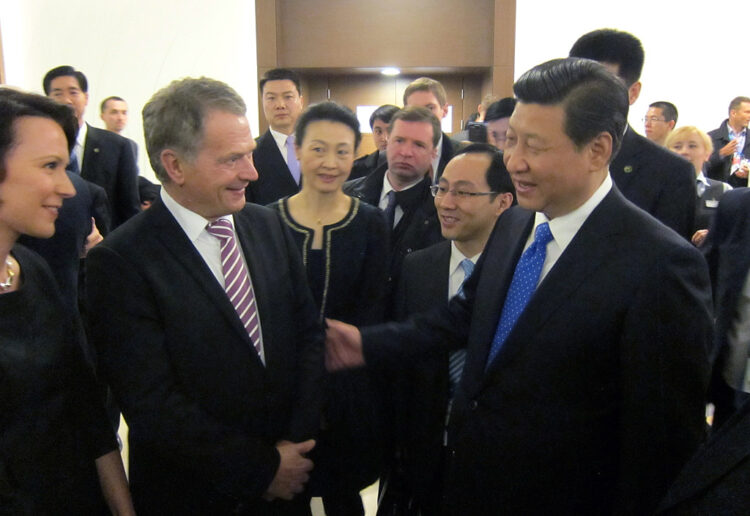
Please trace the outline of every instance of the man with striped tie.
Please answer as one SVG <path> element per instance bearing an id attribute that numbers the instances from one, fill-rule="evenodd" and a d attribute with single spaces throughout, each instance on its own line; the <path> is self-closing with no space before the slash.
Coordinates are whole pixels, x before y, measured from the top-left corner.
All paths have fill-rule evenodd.
<path id="1" fill-rule="evenodd" d="M 394 302 L 396 319 L 402 320 L 415 313 L 426 311 L 446 303 L 449 298 L 462 293 L 462 285 L 469 277 L 500 214 L 514 204 L 514 187 L 499 152 L 489 144 L 475 143 L 461 150 L 447 165 L 437 185 L 431 187 L 444 241 L 408 255 L 404 261 Z M 440 500 L 444 438 L 450 402 L 457 387 L 464 364 L 464 350 L 427 357 L 395 376 L 393 395 L 394 413 L 391 430 L 396 441 L 386 475 L 380 482 L 386 493 L 380 505 L 402 503 L 428 514 L 436 514 Z"/>
<path id="2" fill-rule="evenodd" d="M 205 78 L 178 80 L 156 93 L 143 110 L 146 144 L 151 163 L 163 185 L 160 198 L 148 210 L 124 224 L 91 254 L 87 265 L 89 304 L 99 312 L 91 330 L 105 380 L 109 382 L 130 429 L 130 479 L 134 502 L 140 514 L 309 514 L 309 499 L 300 496 L 313 464 L 308 458 L 319 423 L 319 385 L 323 369 L 322 333 L 298 251 L 275 211 L 245 203 L 245 186 L 257 177 L 251 155 L 255 146 L 245 114 L 245 104 L 235 91 L 220 81 Z"/>
<path id="3" fill-rule="evenodd" d="M 471 277 L 464 287 L 465 298 L 454 296 L 448 306 L 404 323 L 358 329 L 336 322 L 329 322 L 327 363 L 332 368 L 365 363 L 394 368 L 436 350 L 467 349 L 464 369 L 451 406 L 441 510 L 450 515 L 545 514 L 650 514 L 703 437 L 706 387 L 709 369 L 707 352 L 711 334 L 711 299 L 706 261 L 687 241 L 626 200 L 612 182 L 608 167 L 622 140 L 627 122 L 628 94 L 623 82 L 598 62 L 569 57 L 540 64 L 522 75 L 513 87 L 518 102 L 510 120 L 504 159 L 514 184 L 519 205 L 503 212 Z"/>

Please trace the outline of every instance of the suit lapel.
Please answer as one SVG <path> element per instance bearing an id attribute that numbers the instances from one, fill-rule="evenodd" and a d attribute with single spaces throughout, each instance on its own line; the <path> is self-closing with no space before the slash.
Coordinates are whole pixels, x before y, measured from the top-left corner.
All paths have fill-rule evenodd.
<path id="1" fill-rule="evenodd" d="M 613 180 L 620 190 L 625 191 L 637 175 L 640 162 L 637 158 L 638 145 L 636 145 L 637 136 L 632 127 L 628 126 L 620 149 L 610 166 L 610 170 Z"/>
<path id="2" fill-rule="evenodd" d="M 279 359 L 272 353 L 281 347 L 273 344 L 273 335 L 264 324 L 271 324 L 267 316 L 265 322 L 262 314 L 268 314 L 270 310 L 270 298 L 273 294 L 274 287 L 269 281 L 272 275 L 264 274 L 264 268 L 273 262 L 273 258 L 265 254 L 268 247 L 255 244 L 257 242 L 270 241 L 269 235 L 263 236 L 259 234 L 260 229 L 253 224 L 248 213 L 244 210 L 234 214 L 235 227 L 249 271 L 251 277 L 258 315 L 261 325 L 261 330 L 263 338 L 263 349 L 267 367 Z M 249 337 L 243 326 L 240 324 L 243 335 L 247 338 L 248 345 L 252 346 Z M 239 322 L 239 316 L 234 318 Z"/>
<path id="3" fill-rule="evenodd" d="M 617 208 L 625 202 L 620 193 L 614 188 L 588 217 L 566 249 L 539 286 L 521 315 L 493 363 L 489 367 L 487 373 L 491 374 L 506 363 L 512 360 L 513 356 L 525 346 L 533 345 L 535 335 L 542 329 L 549 318 L 565 312 L 560 307 L 574 298 L 575 292 L 598 268 L 607 263 L 610 256 L 621 251 L 615 246 L 607 245 L 606 241 L 619 231 L 617 224 Z"/>
<path id="4" fill-rule="evenodd" d="M 197 250 L 162 201 L 158 199 L 148 211 L 149 215 L 153 214 L 155 227 L 160 241 L 206 294 L 208 304 L 217 308 L 242 340 L 246 349 L 250 351 L 252 347 L 249 337 L 226 293 L 202 258 Z M 255 352 L 251 353 L 259 360 Z"/>
<path id="5" fill-rule="evenodd" d="M 93 181 L 94 177 L 94 172 L 99 169 L 95 166 L 101 151 L 101 143 L 97 136 L 96 131 L 91 126 L 87 126 L 86 139 L 84 143 L 83 162 L 81 165 L 81 176 L 88 180 Z"/>
<path id="6" fill-rule="evenodd" d="M 499 219 L 491 237 L 478 264 L 480 270 L 474 271 L 479 277 L 473 304 L 472 321 L 478 321 L 471 325 L 467 348 L 467 356 L 462 385 L 469 398 L 473 397 L 481 386 L 489 351 L 500 316 L 506 293 L 509 287 L 514 271 L 534 222 L 534 212 L 517 207 L 504 213 Z"/>
<path id="7" fill-rule="evenodd" d="M 268 169 L 273 170 L 275 180 L 283 189 L 299 189 L 299 187 L 292 177 L 291 173 L 280 151 L 272 134 L 269 129 L 259 141 L 259 146 L 268 159 Z"/>

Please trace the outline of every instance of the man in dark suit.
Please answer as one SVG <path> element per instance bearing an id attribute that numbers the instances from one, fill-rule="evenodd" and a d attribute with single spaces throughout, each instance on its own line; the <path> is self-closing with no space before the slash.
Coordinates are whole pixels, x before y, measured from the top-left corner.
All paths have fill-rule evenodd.
<path id="1" fill-rule="evenodd" d="M 750 173 L 750 140 L 747 128 L 750 121 L 750 97 L 739 96 L 730 101 L 728 118 L 716 129 L 708 133 L 712 140 L 714 150 L 707 164 L 707 176 L 712 179 L 727 182 L 734 187 L 743 187 L 748 186 L 748 173 Z"/>
<path id="2" fill-rule="evenodd" d="M 80 128 L 69 168 L 85 179 L 103 188 L 107 194 L 112 228 L 115 228 L 140 211 L 137 184 L 138 172 L 134 154 L 129 140 L 111 132 L 93 127 L 85 123 L 84 114 L 88 101 L 88 83 L 84 74 L 70 66 L 61 66 L 48 71 L 43 80 L 43 87 L 46 95 L 59 102 L 70 106 L 74 111 L 78 119 Z"/>
<path id="3" fill-rule="evenodd" d="M 351 180 L 366 176 L 387 162 L 386 152 L 388 137 L 388 127 L 392 117 L 399 109 L 397 106 L 387 104 L 379 107 L 374 111 L 370 117 L 369 122 L 372 133 L 373 141 L 376 146 L 376 150 L 370 154 L 359 158 L 354 161 L 349 178 Z"/>
<path id="4" fill-rule="evenodd" d="M 750 255 L 747 251 L 750 246 L 750 189 L 743 188 L 726 192 L 722 197 L 705 244 L 705 253 L 712 279 L 716 312 L 714 350 L 715 354 L 710 400 L 715 404 L 714 425 L 719 427 L 735 412 L 741 399 L 748 396 L 743 392 L 750 348 L 750 334 L 747 329 L 750 313 L 748 302 L 749 295 L 747 279 L 750 268 Z"/>
<path id="5" fill-rule="evenodd" d="M 297 247 L 276 213 L 263 207 L 245 204 L 244 189 L 257 175 L 250 156 L 254 146 L 242 99 L 224 83 L 205 78 L 176 81 L 155 94 L 144 109 L 144 130 L 151 163 L 163 185 L 160 198 L 147 210 L 117 230 L 90 252 L 87 260 L 89 304 L 101 315 L 92 323 L 92 338 L 100 355 L 100 363 L 130 428 L 130 479 L 134 502 L 140 514 L 309 514 L 309 500 L 294 495 L 302 491 L 313 463 L 304 456 L 312 449 L 319 422 L 319 384 L 322 372 L 322 334 Z"/>
<path id="6" fill-rule="evenodd" d="M 444 506 L 447 514 L 650 514 L 703 437 L 711 316 L 708 272 L 702 256 L 693 246 L 623 198 L 607 172 L 625 130 L 628 110 L 627 89 L 617 77 L 592 60 L 570 58 L 546 62 L 525 73 L 513 87 L 518 103 L 510 121 L 504 159 L 514 183 L 520 207 L 509 208 L 500 217 L 470 280 L 464 285 L 465 300 L 456 295 L 444 309 L 413 317 L 408 323 L 382 325 L 361 330 L 335 321 L 329 321 L 327 362 L 331 368 L 366 363 L 374 367 L 397 368 L 435 350 L 467 348 L 466 364 L 451 409 L 448 433 Z"/>
<path id="7" fill-rule="evenodd" d="M 643 209 L 687 239 L 691 240 L 694 225 L 695 177 L 692 164 L 636 133 L 628 124 L 620 151 L 611 162 L 609 170 L 614 182 L 625 197 L 639 207 Z M 640 77 L 644 60 L 644 50 L 639 40 L 631 34 L 611 29 L 601 29 L 586 34 L 579 38 L 570 50 L 570 56 L 588 58 L 602 63 L 622 80 L 628 88 L 629 101 L 631 105 L 637 100 L 641 90 Z"/>
<path id="8" fill-rule="evenodd" d="M 259 83 L 264 113 L 269 129 L 256 140 L 257 146 L 253 152 L 253 160 L 258 173 L 258 179 L 250 184 L 246 190 L 246 197 L 249 202 L 266 205 L 285 197 L 296 193 L 300 190 L 301 178 L 299 164 L 294 149 L 294 129 L 297 119 L 303 110 L 303 101 L 300 91 L 300 80 L 296 72 L 286 69 L 274 69 L 267 72 Z"/>
<path id="9" fill-rule="evenodd" d="M 448 113 L 447 93 L 441 83 L 428 77 L 421 77 L 411 82 L 404 91 L 403 99 L 404 107 L 416 106 L 427 108 L 436 116 L 438 120 L 442 121 Z M 440 130 L 440 137 L 435 147 L 437 152 L 432 162 L 432 182 L 436 184 L 445 167 L 456 151 L 454 142 L 444 133 Z"/>
<path id="10" fill-rule="evenodd" d="M 667 495 L 660 505 L 656 514 L 663 516 L 695 516 L 704 515 L 745 516 L 750 513 L 750 427 L 750 400 L 747 400 L 737 413 L 692 457 L 669 490 Z"/>
<path id="11" fill-rule="evenodd" d="M 461 291 L 461 285 L 467 280 L 483 249 L 499 215 L 514 203 L 514 188 L 499 152 L 488 144 L 475 143 L 461 150 L 448 164 L 438 184 L 433 187 L 442 234 L 447 240 L 406 256 L 395 299 L 395 315 L 397 320 L 405 320 L 408 316 L 440 306 Z M 398 375 L 393 398 L 397 405 L 393 433 L 397 441 L 388 475 L 382 481 L 387 488 L 396 489 L 395 502 L 403 503 L 424 514 L 437 514 L 441 500 L 442 468 L 441 463 L 447 410 L 461 374 L 464 352 L 444 353 L 427 357 Z M 385 514 L 391 514 L 387 505 L 381 502 L 380 511 Z"/>
<path id="12" fill-rule="evenodd" d="M 442 240 L 434 203 L 430 190 L 431 182 L 429 173 L 441 132 L 438 119 L 426 108 L 414 107 L 401 110 L 393 115 L 388 130 L 387 163 L 365 177 L 346 182 L 343 189 L 346 193 L 384 210 L 391 229 L 391 245 L 390 284 L 394 285 L 405 256 L 412 252 L 429 246 Z"/>

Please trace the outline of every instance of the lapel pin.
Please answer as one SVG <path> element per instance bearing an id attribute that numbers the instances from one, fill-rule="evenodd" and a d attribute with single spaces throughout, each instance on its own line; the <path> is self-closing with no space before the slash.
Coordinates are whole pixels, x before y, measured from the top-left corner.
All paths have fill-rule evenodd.
<path id="1" fill-rule="evenodd" d="M 96 153 L 99 153 L 100 151 L 101 150 L 97 147 L 96 147 L 92 150 Z"/>
<path id="2" fill-rule="evenodd" d="M 624 172 L 627 173 L 631 173 L 633 171 L 633 167 L 630 165 L 628 165 L 624 167 Z"/>

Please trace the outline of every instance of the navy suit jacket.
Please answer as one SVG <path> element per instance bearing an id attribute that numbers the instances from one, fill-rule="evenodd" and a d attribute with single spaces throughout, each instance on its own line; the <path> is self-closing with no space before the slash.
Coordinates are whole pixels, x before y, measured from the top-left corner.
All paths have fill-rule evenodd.
<path id="1" fill-rule="evenodd" d="M 731 166 L 733 155 L 721 157 L 719 153 L 720 149 L 730 142 L 728 124 L 728 118 L 716 129 L 707 133 L 711 138 L 714 149 L 706 165 L 706 176 L 710 178 L 729 183 L 732 187 L 741 187 L 748 186 L 747 178 L 739 178 L 735 175 L 731 175 Z M 746 137 L 745 144 L 742 153 L 744 157 L 750 159 L 750 137 Z"/>
<path id="2" fill-rule="evenodd" d="M 711 274 L 716 310 L 714 349 L 716 357 L 714 363 L 714 381 L 721 382 L 735 390 L 739 389 L 744 378 L 747 361 L 747 346 L 743 349 L 732 349 L 727 336 L 731 330 L 736 314 L 739 300 L 750 266 L 750 192 L 749 188 L 738 188 L 725 193 L 722 197 L 704 247 Z"/>
<path id="3" fill-rule="evenodd" d="M 703 439 L 711 318 L 710 291 L 707 268 L 701 254 L 687 242 L 631 204 L 614 187 L 590 215 L 535 292 L 493 363 L 487 368 L 487 358 L 514 269 L 533 226 L 534 213 L 515 206 L 502 214 L 471 278 L 464 286 L 465 299 L 454 297 L 445 309 L 413 317 L 409 322 L 366 328 L 361 332 L 366 362 L 397 369 L 404 360 L 413 362 L 436 346 L 442 349 L 467 348 L 467 357 L 462 379 L 454 400 L 448 436 L 445 502 L 448 514 L 497 514 L 499 509 L 508 514 L 647 514 L 654 510 L 675 476 Z"/>
<path id="4" fill-rule="evenodd" d="M 89 304 L 99 315 L 92 323 L 92 339 L 100 356 L 100 364 L 130 429 L 130 483 L 137 510 L 155 514 L 227 514 L 242 505 L 252 513 L 291 514 L 284 503 L 272 509 L 260 499 L 275 475 L 280 459 L 274 445 L 281 440 L 301 441 L 314 436 L 319 426 L 320 381 L 323 372 L 322 333 L 298 249 L 276 211 L 250 204 L 234 215 L 235 227 L 252 279 L 261 326 L 266 363 L 264 367 L 226 293 L 160 198 L 148 209 L 109 235 L 87 258 L 87 285 Z"/>
<path id="5" fill-rule="evenodd" d="M 120 225 L 140 211 L 140 204 L 137 186 L 138 171 L 134 153 L 129 140 L 112 132 L 88 126 L 83 155 L 83 162 L 81 170 L 81 177 L 103 188 L 106 192 L 109 203 L 110 220 L 113 229 Z"/>
<path id="6" fill-rule="evenodd" d="M 750 423 L 750 400 L 747 400 L 737 413 L 723 425 L 686 465 L 660 505 L 657 515 L 672 516 L 697 516 L 704 515 L 745 516 L 750 513 Z"/>
<path id="7" fill-rule="evenodd" d="M 254 164 L 259 176 L 258 180 L 250 183 L 246 189 L 246 198 L 248 202 L 263 205 L 268 205 L 282 198 L 299 192 L 300 187 L 295 181 L 269 129 L 263 135 L 256 139 L 257 146 L 253 152 Z"/>
<path id="8" fill-rule="evenodd" d="M 610 172 L 613 180 L 624 196 L 637 206 L 643 209 L 687 239 L 692 237 L 694 225 L 696 189 L 694 168 L 688 161 L 638 134 L 629 125 L 620 149 L 610 165 Z"/>

